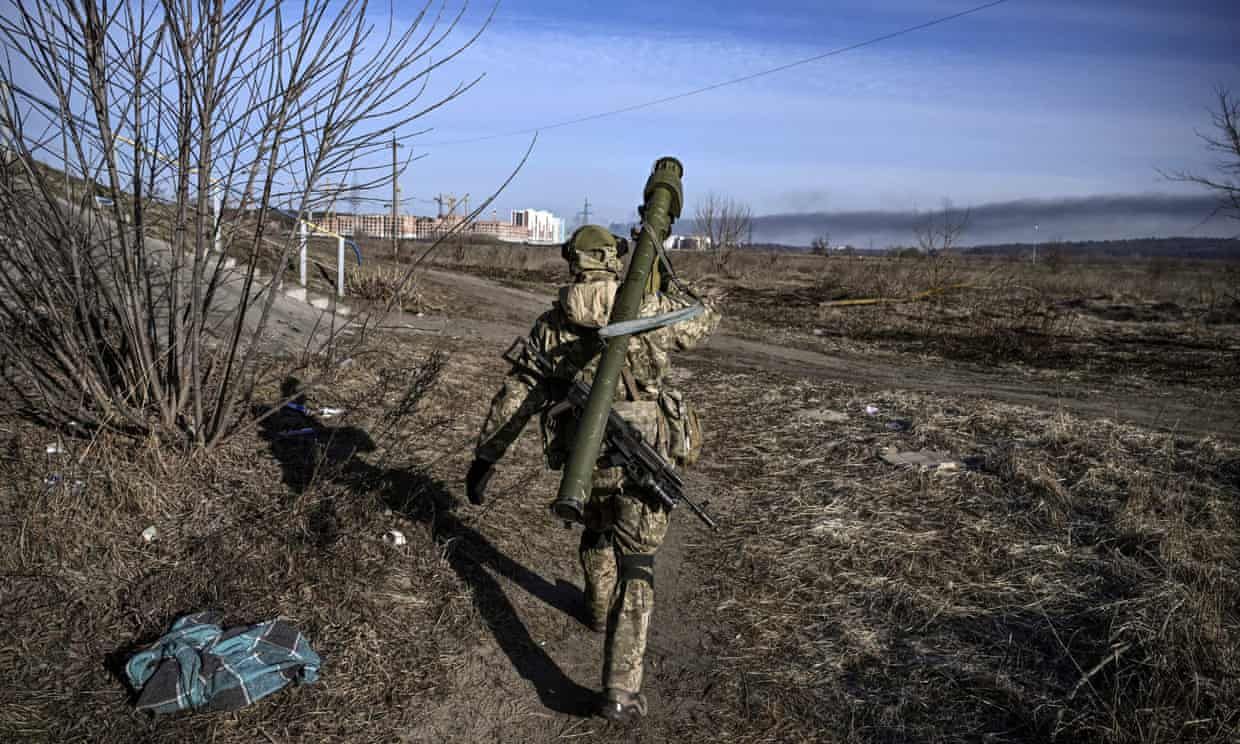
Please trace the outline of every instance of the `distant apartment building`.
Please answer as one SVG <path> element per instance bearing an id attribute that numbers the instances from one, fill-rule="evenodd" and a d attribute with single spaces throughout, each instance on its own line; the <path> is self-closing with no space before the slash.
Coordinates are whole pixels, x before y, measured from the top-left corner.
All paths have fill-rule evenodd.
<path id="1" fill-rule="evenodd" d="M 664 242 L 664 248 L 668 250 L 704 251 L 709 249 L 712 241 L 708 236 L 698 235 L 670 235 Z"/>
<path id="2" fill-rule="evenodd" d="M 394 232 L 392 215 L 387 213 L 352 214 L 346 213 L 322 213 L 314 216 L 311 221 L 322 230 L 353 238 L 391 239 L 395 231 L 401 239 L 435 240 L 454 230 L 465 235 L 484 235 L 508 242 L 556 243 L 564 240 L 564 225 L 562 220 L 549 212 L 537 210 L 521 210 L 512 212 L 512 221 L 507 223 L 497 220 L 478 220 L 462 226 L 463 217 L 453 215 L 439 217 L 400 215 Z"/>
<path id="3" fill-rule="evenodd" d="M 473 223 L 472 230 L 473 234 L 489 235 L 506 242 L 522 242 L 530 240 L 530 233 L 525 227 L 496 220 L 480 220 Z"/>
<path id="4" fill-rule="evenodd" d="M 358 232 L 357 223 L 357 216 L 350 214 L 328 214 L 320 217 L 314 221 L 318 226 L 326 230 L 351 238 Z"/>
<path id="5" fill-rule="evenodd" d="M 562 219 L 547 211 L 531 209 L 512 210 L 511 225 L 518 228 L 524 228 L 528 233 L 528 241 L 538 243 L 557 243 L 565 241 L 564 224 Z"/>

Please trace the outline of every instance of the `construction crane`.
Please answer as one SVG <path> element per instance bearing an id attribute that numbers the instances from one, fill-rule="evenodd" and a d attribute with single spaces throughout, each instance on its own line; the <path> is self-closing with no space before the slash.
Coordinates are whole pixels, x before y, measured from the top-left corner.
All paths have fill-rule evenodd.
<path id="1" fill-rule="evenodd" d="M 470 197 L 468 193 L 459 198 L 452 194 L 445 194 L 441 193 L 432 198 L 438 205 L 439 209 L 438 214 L 439 219 L 457 217 L 456 208 L 458 204 L 463 204 L 465 209 L 463 217 L 468 215 L 468 205 Z M 448 208 L 445 214 L 445 204 Z"/>

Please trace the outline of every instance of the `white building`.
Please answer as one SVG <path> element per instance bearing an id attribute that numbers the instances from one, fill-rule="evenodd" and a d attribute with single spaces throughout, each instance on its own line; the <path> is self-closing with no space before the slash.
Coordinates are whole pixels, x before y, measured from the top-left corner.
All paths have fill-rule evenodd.
<path id="1" fill-rule="evenodd" d="M 515 227 L 525 228 L 529 233 L 529 241 L 535 243 L 559 243 L 565 241 L 564 221 L 548 211 L 530 209 L 512 211 L 512 220 L 511 224 Z"/>
<path id="2" fill-rule="evenodd" d="M 704 251 L 709 250 L 711 243 L 711 239 L 703 235 L 692 235 L 688 236 L 675 234 L 669 236 L 664 242 L 664 249 L 669 250 Z"/>

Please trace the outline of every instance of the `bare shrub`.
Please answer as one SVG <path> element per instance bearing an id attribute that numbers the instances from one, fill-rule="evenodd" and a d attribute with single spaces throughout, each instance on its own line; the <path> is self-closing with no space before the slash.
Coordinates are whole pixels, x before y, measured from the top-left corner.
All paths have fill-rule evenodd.
<path id="1" fill-rule="evenodd" d="M 297 242 L 270 229 L 289 218 L 275 214 L 272 205 L 288 203 L 300 219 L 334 201 L 346 174 L 361 179 L 363 190 L 387 178 L 359 165 L 397 129 L 470 89 L 468 81 L 436 100 L 422 100 L 428 76 L 470 45 L 444 48 L 461 18 L 423 14 L 406 27 L 377 29 L 365 3 L 312 0 L 295 14 L 256 0 L 201 6 L 165 2 L 154 7 L 32 0 L 5 8 L 0 30 L 24 80 L 36 80 L 44 95 L 19 99 L 10 66 L 3 69 L 2 124 L 13 136 L 0 184 L 0 315 L 20 332 L 0 339 L 11 368 L 5 378 L 34 414 L 53 422 L 160 437 L 201 447 L 218 445 L 233 429 L 258 377 L 258 361 L 283 275 L 263 281 L 255 270 L 265 252 L 277 269 L 288 264 Z M 224 266 L 225 251 L 242 257 L 242 268 L 233 275 Z"/>
<path id="2" fill-rule="evenodd" d="M 914 230 L 919 250 L 924 254 L 930 256 L 956 248 L 968 226 L 970 218 L 970 210 L 956 208 L 950 199 L 944 199 L 940 210 L 926 214 Z"/>
<path id="3" fill-rule="evenodd" d="M 698 233 L 707 237 L 710 242 L 709 250 L 714 260 L 716 270 L 726 270 L 736 250 L 746 242 L 751 228 L 752 212 L 748 205 L 735 199 L 709 191 L 698 203 L 694 211 L 695 228 Z"/>
<path id="4" fill-rule="evenodd" d="M 349 271 L 346 275 L 346 293 L 350 296 L 411 312 L 420 312 L 427 309 L 424 299 L 417 289 L 415 282 L 407 282 L 400 268 L 380 265 L 374 268 L 368 266 Z"/>
<path id="5" fill-rule="evenodd" d="M 964 294 L 957 301 L 966 306 L 966 328 L 956 330 L 941 325 L 938 334 L 949 356 L 992 363 L 1009 362 L 1044 365 L 1052 363 L 1061 350 L 1061 341 L 1071 336 L 1078 316 L 1061 308 L 1041 291 L 1011 285 L 986 291 Z"/>

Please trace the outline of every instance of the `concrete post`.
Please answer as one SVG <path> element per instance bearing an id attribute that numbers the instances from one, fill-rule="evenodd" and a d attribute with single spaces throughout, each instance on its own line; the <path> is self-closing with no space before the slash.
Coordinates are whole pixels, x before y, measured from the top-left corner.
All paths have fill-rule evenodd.
<path id="1" fill-rule="evenodd" d="M 299 282 L 303 287 L 307 286 L 307 231 L 305 222 L 298 221 L 299 250 Z"/>
<path id="2" fill-rule="evenodd" d="M 345 238 L 342 236 L 337 236 L 337 295 L 342 299 L 345 295 Z"/>
<path id="3" fill-rule="evenodd" d="M 215 194 L 213 202 L 214 214 L 213 249 L 217 253 L 223 251 L 221 226 L 222 222 L 222 213 L 223 201 L 222 186 Z"/>

